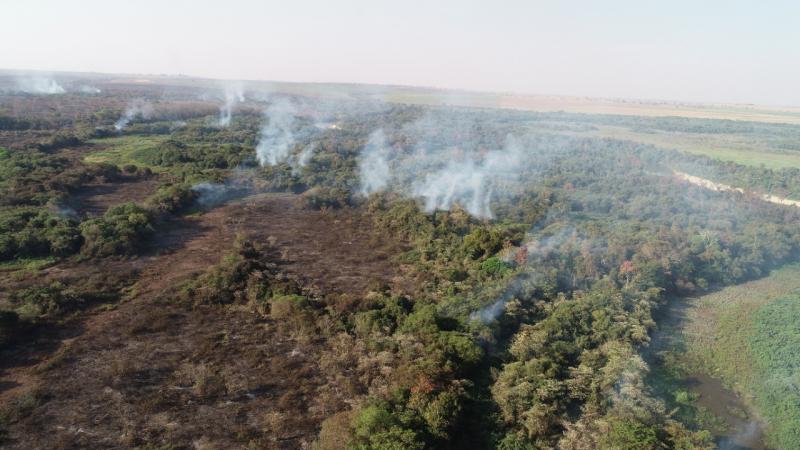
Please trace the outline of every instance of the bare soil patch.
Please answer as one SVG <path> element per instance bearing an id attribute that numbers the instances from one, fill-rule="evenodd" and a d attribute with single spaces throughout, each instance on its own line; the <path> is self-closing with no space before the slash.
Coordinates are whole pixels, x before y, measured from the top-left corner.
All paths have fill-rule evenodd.
<path id="1" fill-rule="evenodd" d="M 111 207 L 128 202 L 141 202 L 154 193 L 162 180 L 157 175 L 144 178 L 134 179 L 111 183 L 96 182 L 87 184 L 71 196 L 71 201 L 77 213 L 83 217 L 96 217 L 101 216 Z"/>

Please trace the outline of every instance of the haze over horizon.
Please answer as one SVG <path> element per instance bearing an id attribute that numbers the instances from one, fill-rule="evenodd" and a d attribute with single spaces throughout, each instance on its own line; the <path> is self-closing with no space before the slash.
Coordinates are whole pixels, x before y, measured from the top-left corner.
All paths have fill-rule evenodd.
<path id="1" fill-rule="evenodd" d="M 601 4 L 575 1 L 504 2 L 503 8 L 480 1 L 444 1 L 431 5 L 416 1 L 399 4 L 351 0 L 335 4 L 314 0 L 289 3 L 235 0 L 224 3 L 205 1 L 160 3 L 148 0 L 132 5 L 87 0 L 68 4 L 51 0 L 25 2 L 14 0 L 4 3 L 8 19 L 0 31 L 0 66 L 5 69 L 84 72 L 181 74 L 209 78 L 406 85 L 495 92 L 707 102 L 800 105 L 800 92 L 793 87 L 800 76 L 800 29 L 794 25 L 800 5 L 778 0 L 766 6 L 739 2 L 707 2 L 701 5 L 682 0 L 663 6 L 625 0 Z"/>

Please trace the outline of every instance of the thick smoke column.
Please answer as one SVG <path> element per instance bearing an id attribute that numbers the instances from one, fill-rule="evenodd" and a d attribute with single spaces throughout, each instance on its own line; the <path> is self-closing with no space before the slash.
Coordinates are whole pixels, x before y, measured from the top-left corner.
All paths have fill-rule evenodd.
<path id="1" fill-rule="evenodd" d="M 30 76 L 30 77 L 17 78 L 17 89 L 22 92 L 33 94 L 62 94 L 66 92 L 64 88 L 51 78 L 40 76 Z"/>
<path id="2" fill-rule="evenodd" d="M 220 106 L 219 126 L 224 127 L 229 127 L 232 117 L 232 110 L 236 104 L 245 100 L 244 94 L 241 86 L 235 85 L 226 85 L 224 93 L 224 104 Z"/>
<path id="3" fill-rule="evenodd" d="M 153 110 L 151 105 L 141 100 L 136 100 L 126 108 L 123 114 L 114 125 L 116 130 L 120 131 L 126 127 L 132 120 L 138 116 L 145 118 L 147 118 L 152 114 Z"/>
<path id="4" fill-rule="evenodd" d="M 262 129 L 256 151 L 256 155 L 258 160 L 261 165 L 274 165 L 287 160 L 291 148 L 295 141 L 293 130 L 295 120 L 294 116 L 295 112 L 294 106 L 288 100 L 278 100 L 270 105 L 265 112 L 267 122 Z"/>
<path id="5" fill-rule="evenodd" d="M 389 155 L 385 136 L 382 130 L 378 130 L 372 133 L 358 160 L 358 164 L 360 180 L 360 193 L 366 196 L 384 190 L 388 186 L 391 174 L 388 161 Z"/>

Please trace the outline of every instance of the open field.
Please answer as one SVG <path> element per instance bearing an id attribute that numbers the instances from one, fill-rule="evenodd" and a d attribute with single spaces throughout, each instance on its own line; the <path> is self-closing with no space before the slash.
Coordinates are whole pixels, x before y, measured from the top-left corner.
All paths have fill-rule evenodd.
<path id="1" fill-rule="evenodd" d="M 755 167 L 765 167 L 771 169 L 794 168 L 800 168 L 800 151 L 788 151 L 773 147 L 767 143 L 755 141 L 744 136 L 734 136 L 707 134 L 699 134 L 668 132 L 639 132 L 623 127 L 599 126 L 597 130 L 577 133 L 575 134 L 618 139 L 624 139 L 668 149 L 673 149 L 689 153 L 706 156 L 717 159 Z"/>
<path id="2" fill-rule="evenodd" d="M 105 149 L 93 151 L 85 156 L 84 160 L 89 163 L 109 163 L 119 165 L 133 164 L 148 167 L 155 171 L 164 171 L 160 167 L 144 163 L 143 154 L 154 149 L 160 144 L 164 143 L 169 137 L 156 135 L 157 136 L 124 136 L 90 141 L 95 145 L 102 145 Z"/>
<path id="3" fill-rule="evenodd" d="M 748 121 L 771 123 L 800 124 L 800 107 L 726 104 L 707 104 L 661 101 L 613 99 L 567 96 L 495 93 L 406 86 L 382 85 L 364 85 L 340 83 L 297 83 L 278 81 L 250 81 L 246 84 L 254 89 L 284 94 L 308 96 L 331 99 L 358 98 L 395 103 L 431 106 L 452 106 L 474 108 L 491 108 L 538 112 L 556 112 L 560 111 L 590 114 L 613 114 L 633 116 L 662 117 L 670 116 L 691 118 Z M 159 85 L 191 87 L 213 87 L 216 82 L 212 80 L 191 80 L 157 77 L 137 77 L 108 80 L 109 84 Z"/>
<path id="4" fill-rule="evenodd" d="M 401 87 L 386 87 L 384 97 L 387 101 L 427 105 L 446 105 L 468 107 L 514 109 L 523 111 L 552 112 L 560 111 L 591 114 L 612 114 L 638 116 L 659 117 L 671 116 L 693 118 L 749 121 L 775 123 L 800 124 L 800 107 L 777 107 L 754 105 L 729 105 L 699 104 L 659 101 L 608 99 L 582 97 L 512 94 L 502 94 Z"/>

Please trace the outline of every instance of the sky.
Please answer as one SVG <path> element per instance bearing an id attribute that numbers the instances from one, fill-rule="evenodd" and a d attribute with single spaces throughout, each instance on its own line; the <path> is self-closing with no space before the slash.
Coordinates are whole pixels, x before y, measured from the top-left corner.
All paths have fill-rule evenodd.
<path id="1" fill-rule="evenodd" d="M 228 0 L 222 1 L 0 0 L 0 68 L 184 75 L 229 79 L 395 84 L 486 91 L 707 102 L 751 103 L 800 106 L 800 2 L 789 0 L 740 1 L 636 0 L 577 1 L 375 0 Z"/>

